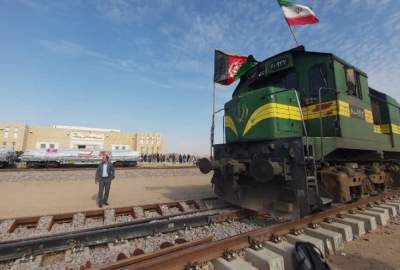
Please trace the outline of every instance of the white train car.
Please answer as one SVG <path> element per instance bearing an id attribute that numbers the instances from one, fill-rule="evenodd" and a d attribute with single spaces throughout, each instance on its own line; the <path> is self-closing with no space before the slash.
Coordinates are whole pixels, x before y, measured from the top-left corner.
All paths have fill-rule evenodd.
<path id="1" fill-rule="evenodd" d="M 117 166 L 136 166 L 140 156 L 139 152 L 130 150 L 114 150 L 110 152 L 106 151 L 92 150 L 70 150 L 48 149 L 41 149 L 39 150 L 30 150 L 23 153 L 20 157 L 20 161 L 25 162 L 28 168 L 53 167 L 73 166 L 92 165 L 97 165 L 102 159 L 104 152 L 107 152 L 110 156 L 110 161 Z"/>

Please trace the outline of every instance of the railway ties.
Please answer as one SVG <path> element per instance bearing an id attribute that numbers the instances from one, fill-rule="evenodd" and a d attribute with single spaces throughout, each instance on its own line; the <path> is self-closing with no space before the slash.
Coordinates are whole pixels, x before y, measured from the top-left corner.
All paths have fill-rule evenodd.
<path id="1" fill-rule="evenodd" d="M 309 227 L 302 230 L 295 230 L 291 232 L 264 242 L 258 246 L 253 245 L 236 254 L 236 258 L 232 260 L 232 255 L 229 256 L 225 255 L 211 261 L 215 270 L 253 269 L 288 270 L 294 269 L 293 254 L 294 244 L 299 241 L 312 243 L 320 249 L 324 254 L 329 256 L 342 251 L 345 244 L 357 238 L 366 232 L 371 232 L 377 228 L 377 225 L 370 226 L 375 223 L 379 226 L 384 226 L 388 224 L 390 217 L 397 216 L 400 209 L 400 202 L 392 201 L 387 201 L 393 205 L 384 204 L 371 205 L 356 210 L 349 214 L 345 214 L 334 218 L 329 218 L 322 222 L 313 224 Z"/>
<path id="2" fill-rule="evenodd" d="M 273 225 L 228 238 L 196 246 L 183 250 L 165 254 L 149 260 L 130 264 L 128 259 L 120 261 L 124 263 L 124 269 L 182 269 L 191 270 L 198 269 L 233 270 L 238 269 L 243 270 L 252 269 L 273 269 L 288 270 L 295 269 L 293 265 L 293 256 L 294 244 L 298 241 L 311 242 L 321 249 L 327 256 L 342 252 L 346 243 L 374 230 L 378 227 L 387 225 L 390 219 L 400 215 L 400 208 L 399 191 L 392 191 L 387 194 L 363 199 L 351 204 L 341 205 L 331 209 L 305 217 L 301 220 Z M 116 264 L 105 265 L 102 269 L 117 269 Z"/>
<path id="3" fill-rule="evenodd" d="M 98 209 L 81 212 L 77 212 L 57 214 L 42 216 L 38 216 L 15 218 L 0 220 L 0 241 L 16 240 L 16 239 L 49 234 L 74 231 L 119 223 L 129 222 L 141 220 L 143 222 L 150 218 L 165 217 L 172 215 L 187 214 L 191 212 L 199 212 L 213 209 L 213 201 L 215 205 L 219 201 L 215 198 L 207 198 L 205 199 L 196 201 L 192 200 L 173 202 L 158 204 L 151 204 L 138 206 Z M 224 207 L 221 203 L 219 206 Z"/>
<path id="4" fill-rule="evenodd" d="M 53 269 L 51 262 L 56 260 L 64 266 L 56 269 L 77 269 L 97 264 L 104 259 L 105 255 L 112 258 L 106 258 L 105 262 L 121 259 L 142 254 L 142 253 L 184 244 L 189 241 L 174 232 L 192 227 L 202 226 L 215 222 L 221 222 L 241 216 L 240 211 L 220 202 L 215 198 L 208 198 L 197 201 L 192 200 L 161 204 L 145 205 L 141 206 L 89 211 L 81 213 L 74 213 L 4 220 L 0 224 L 1 233 L 0 252 L 0 269 L 23 269 L 25 265 L 28 269 L 35 268 L 38 264 L 40 269 Z M 143 244 L 147 238 L 147 246 Z M 151 248 L 148 243 L 152 239 Z M 126 218 L 131 214 L 131 219 Z"/>

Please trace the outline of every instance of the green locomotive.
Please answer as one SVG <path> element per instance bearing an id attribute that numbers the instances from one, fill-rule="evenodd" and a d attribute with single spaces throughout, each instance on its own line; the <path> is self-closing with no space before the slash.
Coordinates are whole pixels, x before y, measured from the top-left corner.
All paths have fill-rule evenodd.
<path id="1" fill-rule="evenodd" d="M 367 74 L 333 54 L 305 51 L 304 47 L 300 46 L 269 58 L 259 63 L 242 76 L 232 98 L 224 107 L 224 127 L 226 143 L 214 145 L 214 155 L 212 160 L 204 159 L 199 160 L 199 168 L 203 173 L 214 172 L 211 182 L 215 193 L 224 200 L 242 207 L 258 211 L 263 211 L 279 216 L 301 217 L 333 203 L 345 203 L 398 186 L 400 182 L 400 108 L 396 100 L 385 94 L 369 87 Z"/>

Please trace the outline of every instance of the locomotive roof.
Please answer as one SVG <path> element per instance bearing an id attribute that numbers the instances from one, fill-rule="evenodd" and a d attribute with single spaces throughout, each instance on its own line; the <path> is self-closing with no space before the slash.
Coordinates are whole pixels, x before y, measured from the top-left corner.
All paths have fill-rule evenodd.
<path id="1" fill-rule="evenodd" d="M 368 77 L 366 73 L 353 65 L 344 60 L 337 56 L 331 53 L 319 52 L 310 51 L 306 51 L 304 46 L 300 46 L 293 48 L 283 52 L 277 54 L 270 57 L 266 59 L 259 63 L 263 63 L 269 60 L 284 54 L 290 53 L 300 55 L 298 54 L 315 55 L 324 55 L 329 56 L 333 58 L 344 65 L 352 68 L 361 74 L 366 77 Z"/>

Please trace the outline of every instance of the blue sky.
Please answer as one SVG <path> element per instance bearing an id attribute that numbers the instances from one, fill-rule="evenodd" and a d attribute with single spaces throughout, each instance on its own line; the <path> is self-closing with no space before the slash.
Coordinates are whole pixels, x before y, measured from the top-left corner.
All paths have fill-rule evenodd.
<path id="1" fill-rule="evenodd" d="M 0 121 L 27 123 L 31 125 L 46 126 L 55 124 L 113 128 L 129 131 L 151 131 L 163 133 L 168 151 L 207 153 L 209 148 L 209 136 L 213 64 L 213 52 L 215 48 L 242 55 L 253 54 L 258 61 L 294 46 L 280 9 L 274 0 L 227 0 L 223 1 L 201 0 L 154 0 L 150 1 L 132 0 L 72 0 L 66 1 L 0 0 L 0 92 L 1 96 Z M 317 25 L 295 28 L 298 39 L 309 50 L 332 52 L 352 63 L 368 73 L 370 85 L 395 97 L 400 101 L 400 0 L 300 0 L 299 2 L 312 6 L 321 22 Z M 230 97 L 233 87 L 217 88 L 217 103 L 220 108 Z"/>

